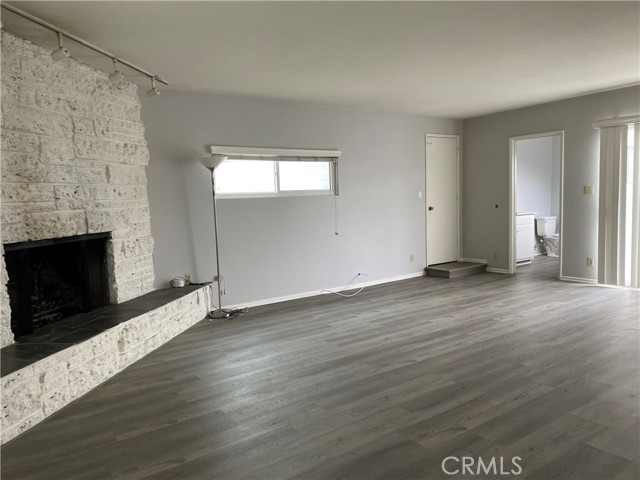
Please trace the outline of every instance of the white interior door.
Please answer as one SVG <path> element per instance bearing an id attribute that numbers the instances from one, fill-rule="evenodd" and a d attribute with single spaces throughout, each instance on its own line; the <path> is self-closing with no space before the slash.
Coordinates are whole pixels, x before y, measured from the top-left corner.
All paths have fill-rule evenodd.
<path id="1" fill-rule="evenodd" d="M 458 169 L 458 146 L 459 140 L 457 136 L 435 136 L 427 135 L 426 154 L 426 238 L 427 266 L 447 262 L 458 261 L 459 244 Z"/>

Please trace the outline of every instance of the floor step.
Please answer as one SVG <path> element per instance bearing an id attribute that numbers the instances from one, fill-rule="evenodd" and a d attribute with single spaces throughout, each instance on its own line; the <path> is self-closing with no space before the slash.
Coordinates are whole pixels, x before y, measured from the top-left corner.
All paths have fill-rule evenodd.
<path id="1" fill-rule="evenodd" d="M 486 272 L 487 265 L 485 264 L 470 262 L 450 262 L 447 263 L 432 265 L 425 268 L 425 272 L 426 276 L 446 278 L 452 279 Z"/>

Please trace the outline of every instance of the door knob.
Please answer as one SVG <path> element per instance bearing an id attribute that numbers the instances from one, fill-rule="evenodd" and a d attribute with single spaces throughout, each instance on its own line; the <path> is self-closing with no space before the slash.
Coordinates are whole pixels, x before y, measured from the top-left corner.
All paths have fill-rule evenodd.
<path id="1" fill-rule="evenodd" d="M 428 211 L 433 211 L 434 209 L 434 207 L 433 206 L 429 206 L 428 209 Z"/>

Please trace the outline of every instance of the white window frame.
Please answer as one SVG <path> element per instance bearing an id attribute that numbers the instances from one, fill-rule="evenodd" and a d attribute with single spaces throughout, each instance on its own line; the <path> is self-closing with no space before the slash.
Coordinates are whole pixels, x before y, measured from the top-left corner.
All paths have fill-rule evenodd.
<path id="1" fill-rule="evenodd" d="M 323 196 L 338 195 L 338 159 L 342 153 L 337 150 L 316 150 L 246 147 L 210 146 L 212 155 L 225 155 L 230 160 L 274 161 L 274 185 L 277 192 L 235 193 L 217 193 L 218 198 L 224 199 L 243 198 L 263 198 L 305 196 Z M 330 164 L 330 188 L 326 190 L 294 190 L 280 191 L 279 163 L 284 161 L 321 162 Z"/>

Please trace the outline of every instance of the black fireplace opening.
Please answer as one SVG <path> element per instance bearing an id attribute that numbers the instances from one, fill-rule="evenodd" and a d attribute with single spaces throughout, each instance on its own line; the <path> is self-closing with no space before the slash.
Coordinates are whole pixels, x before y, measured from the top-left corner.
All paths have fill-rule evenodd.
<path id="1" fill-rule="evenodd" d="M 37 329 L 71 316 L 106 305 L 109 301 L 106 256 L 106 246 L 110 233 L 106 232 L 47 240 L 5 244 L 5 260 L 8 276 L 8 289 L 11 311 L 11 328 L 16 338 L 32 333 Z"/>

